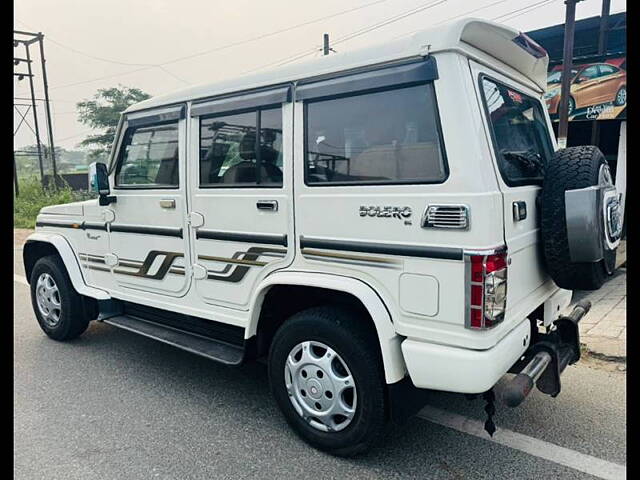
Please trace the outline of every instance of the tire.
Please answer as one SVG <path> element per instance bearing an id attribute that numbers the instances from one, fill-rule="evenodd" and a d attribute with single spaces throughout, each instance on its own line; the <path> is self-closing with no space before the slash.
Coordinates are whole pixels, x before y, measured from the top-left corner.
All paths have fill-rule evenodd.
<path id="1" fill-rule="evenodd" d="M 74 288 L 70 280 L 66 269 L 60 257 L 55 255 L 40 258 L 33 267 L 30 279 L 32 305 L 39 325 L 46 335 L 55 340 L 60 341 L 72 340 L 82 334 L 88 326 L 90 319 L 84 308 L 84 299 Z M 43 297 L 48 295 L 52 300 L 42 307 L 39 302 Z M 44 289 L 40 295 L 37 290 Z M 54 306 L 59 304 L 59 311 Z M 45 314 L 48 309 L 49 315 Z"/>
<path id="2" fill-rule="evenodd" d="M 620 87 L 616 93 L 616 95 L 614 98 L 614 105 L 617 106 L 621 106 L 626 104 L 626 86 L 622 86 L 624 87 Z M 622 96 L 620 95 L 623 94 Z"/>
<path id="3" fill-rule="evenodd" d="M 599 183 L 600 166 L 607 165 L 606 159 L 598 148 L 593 146 L 581 146 L 564 149 L 557 152 L 547 166 L 543 183 L 541 203 L 541 232 L 544 258 L 548 272 L 559 287 L 572 290 L 595 290 L 601 287 L 608 275 L 612 273 L 615 263 L 615 250 L 605 250 L 604 258 L 598 262 L 588 263 L 571 263 L 566 223 L 565 190 L 585 188 Z"/>
<path id="4" fill-rule="evenodd" d="M 365 327 L 361 316 L 342 307 L 322 306 L 308 309 L 293 315 L 277 331 L 270 348 L 268 365 L 271 391 L 290 426 L 301 438 L 314 447 L 334 455 L 348 457 L 364 452 L 380 441 L 384 433 L 386 425 L 386 404 L 384 375 L 376 334 Z M 304 357 L 300 357 L 298 370 L 286 379 L 285 365 L 290 353 L 307 341 L 314 350 L 313 355 L 319 354 L 325 358 L 328 350 L 324 354 L 318 344 L 325 345 L 335 353 L 331 367 L 335 372 L 342 361 L 354 381 L 351 393 L 346 387 L 344 392 L 349 393 L 346 405 L 350 399 L 355 412 L 350 419 L 346 419 L 333 430 L 324 431 L 320 420 L 305 420 L 293 404 L 298 403 L 300 410 L 309 414 L 313 406 L 306 410 L 300 406 L 307 398 L 312 402 L 313 381 L 325 378 L 310 373 L 303 379 L 301 375 L 307 370 L 312 371 L 318 365 L 303 362 Z M 297 394 L 290 397 L 286 383 L 295 377 L 308 383 L 291 385 L 291 390 Z M 324 399 L 331 387 L 314 392 Z M 299 387 L 301 396 L 303 388 L 311 389 L 305 398 L 298 396 Z M 328 423 L 332 423 L 333 419 L 324 419 Z"/>
<path id="5" fill-rule="evenodd" d="M 568 102 L 568 116 L 572 116 L 571 115 L 574 111 L 576 106 L 575 103 L 575 99 L 574 101 L 573 97 L 569 97 Z"/>

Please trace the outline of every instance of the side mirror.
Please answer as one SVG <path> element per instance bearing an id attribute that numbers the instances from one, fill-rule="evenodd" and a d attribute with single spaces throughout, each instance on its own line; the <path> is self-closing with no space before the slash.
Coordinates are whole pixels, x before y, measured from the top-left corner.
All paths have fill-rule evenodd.
<path id="1" fill-rule="evenodd" d="M 109 196 L 110 192 L 107 167 L 104 163 L 93 162 L 89 166 L 88 179 L 89 185 L 89 189 L 91 192 L 99 194 L 99 203 L 102 207 L 110 204 L 116 202 L 116 197 L 112 196 Z"/>

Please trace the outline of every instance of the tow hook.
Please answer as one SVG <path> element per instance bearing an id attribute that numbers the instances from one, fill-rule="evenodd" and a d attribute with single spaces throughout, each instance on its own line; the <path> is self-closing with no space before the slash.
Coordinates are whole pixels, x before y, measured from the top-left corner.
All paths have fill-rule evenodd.
<path id="1" fill-rule="evenodd" d="M 577 304 L 569 315 L 559 317 L 554 323 L 555 328 L 549 334 L 541 335 L 542 339 L 531 346 L 522 360 L 515 365 L 516 371 L 523 365 L 519 372 L 502 390 L 502 400 L 508 407 L 517 407 L 524 401 L 535 385 L 540 391 L 553 397 L 557 396 L 561 391 L 560 376 L 566 366 L 577 362 L 580 357 L 580 347 L 578 323 L 591 308 L 591 303 L 585 299 Z"/>

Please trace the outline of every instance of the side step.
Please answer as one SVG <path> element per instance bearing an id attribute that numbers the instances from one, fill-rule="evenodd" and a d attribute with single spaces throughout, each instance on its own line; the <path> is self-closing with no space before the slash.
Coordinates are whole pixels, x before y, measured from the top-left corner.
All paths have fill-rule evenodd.
<path id="1" fill-rule="evenodd" d="M 164 325 L 127 315 L 122 315 L 105 318 L 103 322 L 159 341 L 216 361 L 229 365 L 238 365 L 242 362 L 244 355 L 244 349 L 240 347 Z"/>

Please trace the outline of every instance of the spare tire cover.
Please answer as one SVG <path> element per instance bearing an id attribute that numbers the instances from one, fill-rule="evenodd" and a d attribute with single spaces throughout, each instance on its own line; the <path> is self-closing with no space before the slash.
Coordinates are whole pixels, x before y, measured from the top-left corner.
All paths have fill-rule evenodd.
<path id="1" fill-rule="evenodd" d="M 602 247 L 602 256 L 598 261 L 584 262 L 572 262 L 567 224 L 565 198 L 565 191 L 597 186 L 601 187 L 601 191 L 611 191 L 614 187 L 607 162 L 601 151 L 596 146 L 581 146 L 568 148 L 557 151 L 550 162 L 546 165 L 541 198 L 541 232 L 544 259 L 548 273 L 559 287 L 567 289 L 594 290 L 601 287 L 608 275 L 614 271 L 617 242 L 606 241 L 605 236 L 617 228 L 605 224 L 606 212 L 597 215 L 598 228 L 585 229 L 585 235 L 597 236 L 597 238 L 585 238 L 581 241 L 598 242 Z"/>

